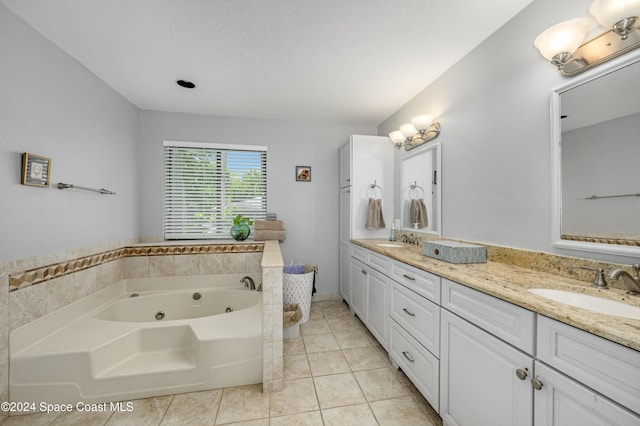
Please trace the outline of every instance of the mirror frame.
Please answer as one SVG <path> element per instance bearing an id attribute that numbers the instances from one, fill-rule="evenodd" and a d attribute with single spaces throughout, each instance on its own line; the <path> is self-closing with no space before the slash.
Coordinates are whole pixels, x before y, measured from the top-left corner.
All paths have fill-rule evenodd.
<path id="1" fill-rule="evenodd" d="M 442 144 L 438 141 L 432 141 L 419 145 L 415 150 L 405 151 L 406 155 L 399 157 L 400 169 L 399 183 L 400 217 L 404 215 L 402 195 L 403 193 L 402 187 L 403 177 L 403 172 L 402 165 L 404 160 L 417 156 L 427 151 L 435 149 L 435 157 L 437 176 L 436 191 L 437 213 L 437 217 L 435 222 L 437 227 L 436 231 L 427 231 L 420 229 L 415 229 L 411 227 L 402 227 L 402 219 L 400 220 L 400 230 L 429 235 L 442 236 Z"/>
<path id="2" fill-rule="evenodd" d="M 640 61 L 640 51 L 636 51 L 618 58 L 573 78 L 569 81 L 552 89 L 550 100 L 551 153 L 552 177 L 551 182 L 552 186 L 551 191 L 552 196 L 551 205 L 551 238 L 552 246 L 558 248 L 599 253 L 614 255 L 635 256 L 640 256 L 640 247 L 632 246 L 568 240 L 562 240 L 562 192 L 561 139 L 561 104 L 560 95 L 564 92 L 632 64 Z"/>

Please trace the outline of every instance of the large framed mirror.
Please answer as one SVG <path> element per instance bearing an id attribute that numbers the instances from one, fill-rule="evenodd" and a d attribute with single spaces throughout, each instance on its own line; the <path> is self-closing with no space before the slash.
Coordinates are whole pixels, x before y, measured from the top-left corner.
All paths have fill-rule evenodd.
<path id="1" fill-rule="evenodd" d="M 568 82 L 552 91 L 551 100 L 551 118 L 553 169 L 552 239 L 554 247 L 618 255 L 640 256 L 640 77 L 640 53 L 634 53 L 611 62 Z"/>
<path id="2" fill-rule="evenodd" d="M 441 157 L 441 147 L 439 141 L 422 144 L 424 145 L 410 151 L 400 161 L 401 168 L 400 173 L 400 201 L 401 229 L 436 235 L 441 235 L 441 187 L 440 183 Z"/>

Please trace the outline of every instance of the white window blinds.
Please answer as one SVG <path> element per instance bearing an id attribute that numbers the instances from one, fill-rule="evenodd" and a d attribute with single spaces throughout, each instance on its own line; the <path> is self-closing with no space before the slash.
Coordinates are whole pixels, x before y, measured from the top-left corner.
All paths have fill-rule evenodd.
<path id="1" fill-rule="evenodd" d="M 267 184 L 267 147 L 236 145 L 225 145 L 164 141 L 164 238 L 168 240 L 173 239 L 223 239 L 230 238 L 230 228 L 236 215 L 241 214 L 252 219 L 262 219 L 266 216 Z"/>

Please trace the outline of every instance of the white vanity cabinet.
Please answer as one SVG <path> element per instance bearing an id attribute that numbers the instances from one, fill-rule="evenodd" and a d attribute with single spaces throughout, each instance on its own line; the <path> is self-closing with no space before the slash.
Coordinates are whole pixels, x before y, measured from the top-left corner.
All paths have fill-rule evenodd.
<path id="1" fill-rule="evenodd" d="M 388 340 L 389 278 L 381 272 L 386 270 L 390 261 L 387 257 L 369 251 L 354 245 L 352 249 L 351 268 L 351 300 L 350 309 L 355 313 L 384 348 L 387 349 Z"/>
<path id="2" fill-rule="evenodd" d="M 474 426 L 492 426 L 531 425 L 533 421 L 533 389 L 530 382 L 534 366 L 533 350 L 535 317 L 534 313 L 443 278 L 442 288 L 440 374 L 440 414 L 445 425 Z"/>
<path id="3" fill-rule="evenodd" d="M 585 425 L 640 425 L 640 352 L 631 349 L 546 317 L 539 315 L 537 329 L 537 358 L 535 370 L 535 425 L 567 426 L 576 424 Z"/>

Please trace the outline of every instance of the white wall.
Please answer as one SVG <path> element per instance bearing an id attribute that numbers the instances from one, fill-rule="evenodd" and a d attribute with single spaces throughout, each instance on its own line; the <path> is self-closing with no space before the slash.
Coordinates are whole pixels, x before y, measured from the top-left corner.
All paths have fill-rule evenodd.
<path id="1" fill-rule="evenodd" d="M 319 294 L 338 294 L 339 237 L 338 230 L 339 208 L 339 147 L 347 141 L 350 134 L 375 134 L 375 127 L 340 124 L 316 123 L 300 123 L 287 121 L 195 115 L 149 111 L 140 111 L 140 124 L 141 171 L 140 175 L 141 235 L 143 239 L 151 239 L 162 236 L 163 140 L 172 140 L 262 145 L 268 146 L 268 190 L 267 211 L 278 213 L 278 218 L 285 222 L 288 237 L 281 246 L 285 263 L 294 260 L 318 264 L 319 268 L 316 284 Z M 311 166 L 312 172 L 312 182 L 295 182 L 295 165 Z"/>
<path id="2" fill-rule="evenodd" d="M 138 126 L 136 108 L 69 56 L 36 32 L 4 6 L 0 5 L 0 148 L 1 207 L 0 212 L 0 261 L 26 258 L 30 256 L 56 253 L 72 249 L 97 246 L 115 241 L 136 238 L 139 233 L 137 190 Z M 20 185 L 21 157 L 23 151 L 52 158 L 51 187 L 45 188 Z M 55 187 L 59 181 L 90 187 L 104 187 L 117 192 L 115 197 L 74 190 L 59 190 Z"/>
<path id="3" fill-rule="evenodd" d="M 566 81 L 539 53 L 532 43 L 538 34 L 555 23 L 572 18 L 586 17 L 592 0 L 537 0 L 530 5 L 378 127 L 378 134 L 385 135 L 419 113 L 433 114 L 443 127 L 439 139 L 442 144 L 443 233 L 445 237 L 545 252 L 629 262 L 630 260 L 555 249 L 551 245 L 551 186 L 549 108 L 550 90 Z"/>

